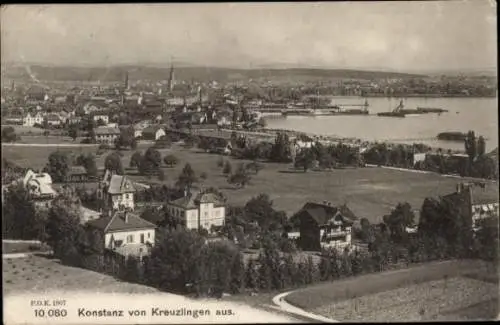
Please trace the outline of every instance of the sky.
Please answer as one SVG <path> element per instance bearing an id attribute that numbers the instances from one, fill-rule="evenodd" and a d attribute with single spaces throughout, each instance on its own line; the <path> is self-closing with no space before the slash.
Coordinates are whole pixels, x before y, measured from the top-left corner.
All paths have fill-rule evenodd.
<path id="1" fill-rule="evenodd" d="M 487 0 L 461 1 L 390 2 L 368 3 L 359 2 L 259 3 L 134 4 L 92 5 L 21 5 L 1 6 L 1 46 L 2 62 L 24 62 L 57 65 L 83 65 L 104 66 L 126 64 L 168 65 L 171 60 L 202 66 L 239 67 L 243 68 L 262 67 L 305 67 L 370 69 L 408 72 L 413 71 L 473 70 L 497 68 L 496 2 Z"/>

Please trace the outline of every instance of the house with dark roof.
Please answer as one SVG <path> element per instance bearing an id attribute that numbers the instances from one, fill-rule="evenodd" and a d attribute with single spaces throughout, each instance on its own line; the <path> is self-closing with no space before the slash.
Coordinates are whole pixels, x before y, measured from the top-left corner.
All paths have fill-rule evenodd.
<path id="1" fill-rule="evenodd" d="M 182 217 L 185 221 L 186 229 L 197 229 L 204 228 L 210 231 L 215 227 L 222 227 L 225 222 L 226 207 L 225 206 L 224 200 L 214 193 L 208 192 L 191 193 L 186 191 L 184 196 L 180 198 L 167 203 L 166 208 L 172 215 Z"/>
<path id="2" fill-rule="evenodd" d="M 460 215 L 464 220 L 465 223 L 470 226 L 472 230 L 477 231 L 478 229 L 478 221 L 483 219 L 492 218 L 499 219 L 499 209 L 498 188 L 497 184 L 492 184 L 480 181 L 481 182 L 461 183 L 457 184 L 456 191 L 450 194 L 443 196 L 443 200 L 450 202 L 457 207 Z"/>
<path id="3" fill-rule="evenodd" d="M 142 256 L 149 255 L 151 249 L 154 245 L 155 241 L 155 234 L 156 226 L 153 224 L 128 211 L 118 211 L 109 216 L 104 216 L 100 218 L 86 222 L 90 229 L 96 229 L 101 232 L 104 242 L 104 248 L 125 256 Z"/>
<path id="4" fill-rule="evenodd" d="M 106 170 L 103 181 L 99 185 L 97 193 L 98 193 L 98 199 L 103 200 L 104 206 L 109 209 L 114 210 L 134 210 L 135 206 L 134 199 L 134 195 L 137 190 L 135 184 L 130 179 L 123 175 L 118 175 L 114 174 L 108 170 Z"/>
<path id="5" fill-rule="evenodd" d="M 161 138 L 162 136 L 166 135 L 166 133 L 163 127 L 157 126 L 149 126 L 151 127 L 147 127 L 142 130 L 142 139 L 149 140 L 157 140 Z"/>
<path id="6" fill-rule="evenodd" d="M 332 206 L 330 202 L 326 202 L 321 203 L 307 202 L 290 220 L 294 229 L 290 233 L 292 236 L 298 232 L 297 241 L 299 247 L 306 251 L 318 251 L 325 247 L 332 247 L 342 249 L 351 245 L 352 225 L 357 218 L 353 213 L 345 204 L 340 206 Z"/>
<path id="7" fill-rule="evenodd" d="M 85 182 L 89 180 L 88 175 L 86 169 L 82 166 L 71 166 L 67 177 L 67 181 L 70 182 Z"/>

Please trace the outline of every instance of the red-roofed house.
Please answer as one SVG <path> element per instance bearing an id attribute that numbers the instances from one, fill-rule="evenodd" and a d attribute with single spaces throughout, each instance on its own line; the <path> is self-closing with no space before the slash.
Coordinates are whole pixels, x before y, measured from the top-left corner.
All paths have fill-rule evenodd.
<path id="1" fill-rule="evenodd" d="M 101 231 L 104 239 L 104 247 L 121 255 L 127 256 L 131 255 L 138 256 L 148 255 L 155 242 L 155 232 L 156 226 L 153 224 L 128 211 L 119 211 L 109 216 L 105 216 L 98 219 L 89 221 L 87 225 L 91 228 Z"/>

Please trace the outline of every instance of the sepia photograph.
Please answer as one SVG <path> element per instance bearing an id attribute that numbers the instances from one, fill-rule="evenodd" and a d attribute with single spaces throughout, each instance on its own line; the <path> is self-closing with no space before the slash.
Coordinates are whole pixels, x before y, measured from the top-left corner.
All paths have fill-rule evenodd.
<path id="1" fill-rule="evenodd" d="M 0 10 L 1 70 L 2 291 L 4 324 L 190 324 L 485 321 L 499 319 L 499 191 L 497 41 L 497 2 L 490 0 L 446 0 L 438 1 L 383 1 L 2 5 Z"/>

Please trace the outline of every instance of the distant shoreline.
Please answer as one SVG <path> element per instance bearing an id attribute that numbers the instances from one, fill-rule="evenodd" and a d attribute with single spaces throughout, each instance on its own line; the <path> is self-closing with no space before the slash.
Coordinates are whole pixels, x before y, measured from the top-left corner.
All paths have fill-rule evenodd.
<path id="1" fill-rule="evenodd" d="M 379 95 L 375 94 L 368 94 L 370 95 L 365 95 L 357 96 L 355 97 L 370 98 L 410 98 L 408 97 L 415 98 L 497 98 L 497 95 L 486 95 L 482 96 L 472 95 L 466 95 L 448 94 L 450 95 L 444 94 L 413 94 L 397 95 L 393 95 L 389 96 L 384 94 Z"/>

